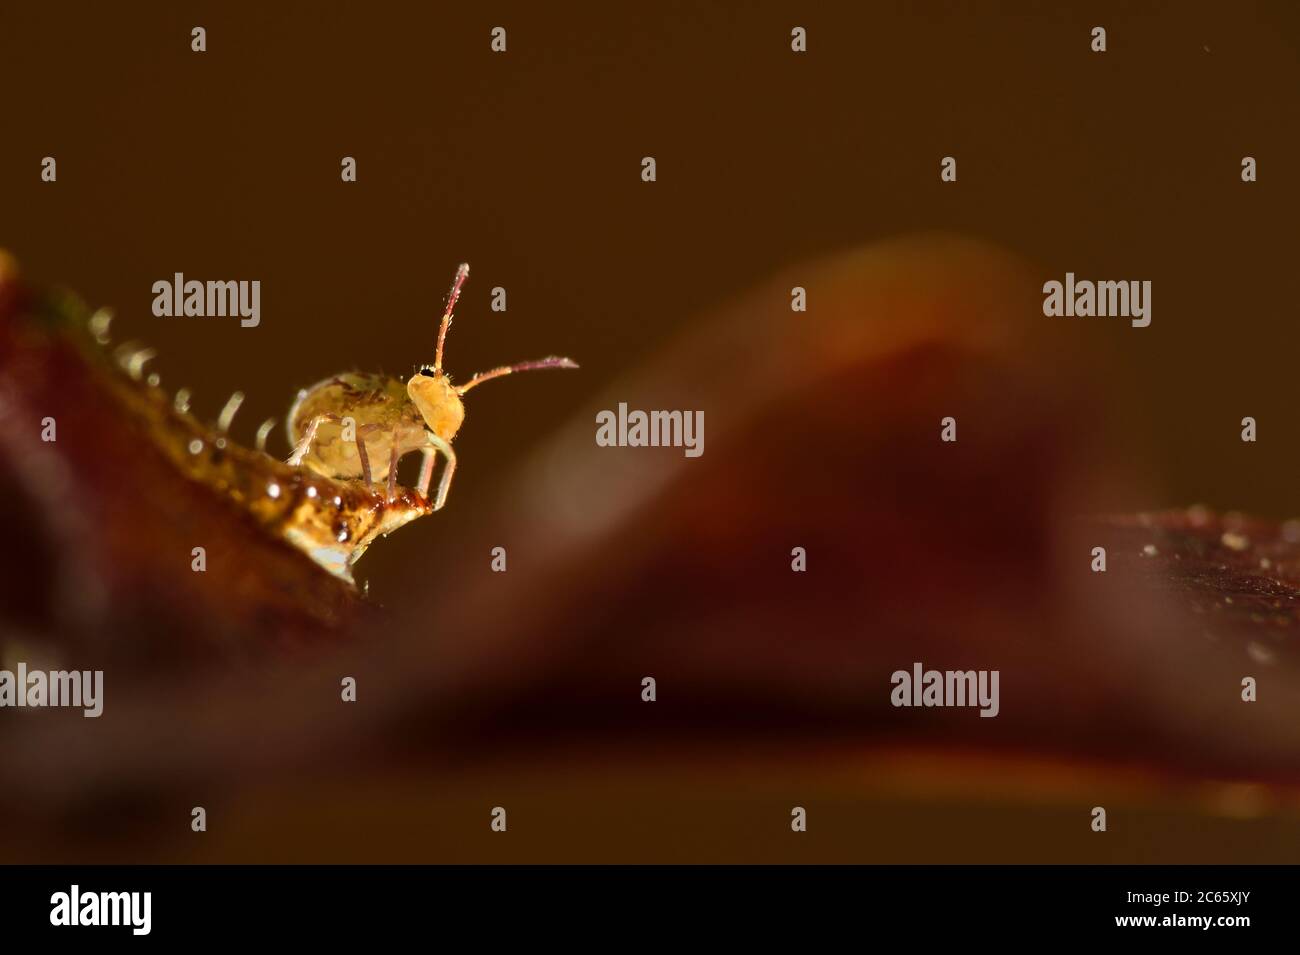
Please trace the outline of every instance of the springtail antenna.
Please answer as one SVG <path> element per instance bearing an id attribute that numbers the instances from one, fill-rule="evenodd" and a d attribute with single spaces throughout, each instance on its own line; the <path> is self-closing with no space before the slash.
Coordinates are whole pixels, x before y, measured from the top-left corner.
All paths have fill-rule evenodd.
<path id="1" fill-rule="evenodd" d="M 469 271 L 469 263 L 463 263 L 458 267 L 449 296 L 445 312 L 441 320 L 435 355 L 434 372 L 441 375 L 445 341 L 453 316 L 453 312 L 463 285 L 467 278 Z"/>
<path id="2" fill-rule="evenodd" d="M 507 366 L 502 366 L 487 372 L 474 375 L 467 383 L 454 389 L 459 395 L 463 395 L 470 389 L 483 382 L 517 372 L 537 369 L 554 368 L 575 369 L 579 367 L 577 363 L 568 358 L 551 356 L 539 360 L 529 361 Z"/>

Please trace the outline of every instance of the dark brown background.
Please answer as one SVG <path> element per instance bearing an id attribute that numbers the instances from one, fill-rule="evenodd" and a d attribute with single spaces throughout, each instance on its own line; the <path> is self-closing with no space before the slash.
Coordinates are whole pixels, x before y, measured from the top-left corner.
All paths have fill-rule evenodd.
<path id="1" fill-rule="evenodd" d="M 1198 500 L 1286 517 L 1296 509 L 1292 270 L 1300 80 L 1294 15 L 1288 3 L 1123 5 L 749 4 L 729 11 L 685 3 L 638 6 L 504 4 L 482 13 L 454 5 L 227 5 L 110 7 L 51 3 L 6 10 L 0 37 L 6 94 L 0 180 L 3 239 L 33 278 L 70 283 L 93 303 L 115 306 L 125 334 L 158 344 L 164 382 L 190 384 L 213 415 L 233 387 L 249 392 L 242 427 L 283 410 L 297 388 L 344 366 L 404 371 L 431 356 L 434 318 L 457 261 L 474 266 L 448 359 L 461 376 L 497 362 L 554 352 L 579 358 L 585 378 L 501 384 L 476 393 L 461 444 L 468 487 L 518 449 L 493 440 L 493 425 L 510 418 L 524 435 L 573 407 L 592 382 L 612 379 L 699 311 L 791 262 L 915 228 L 943 227 L 999 241 L 1041 263 L 1043 276 L 1152 279 L 1154 323 L 1143 331 L 1112 320 L 1051 322 L 1052 336 L 1113 346 L 1116 380 L 1098 381 L 1097 390 L 1126 388 L 1135 427 L 1157 447 L 1172 505 Z M 179 270 L 195 278 L 261 278 L 263 325 L 247 331 L 232 321 L 154 319 L 150 284 Z M 1243 447 L 1236 432 L 1245 413 L 1260 420 L 1260 443 Z M 502 316 L 487 309 L 491 287 L 507 286 L 510 310 Z M 789 52 L 790 26 L 808 27 L 810 52 Z M 958 158 L 959 183 L 938 182 L 941 156 Z M 1091 25 L 1108 27 L 1109 52 L 1089 52 Z M 489 52 L 489 29 L 507 26 L 509 53 Z M 359 183 L 339 181 L 341 156 L 358 158 Z M 1258 158 L 1260 182 L 1240 182 L 1241 156 Z M 59 183 L 39 182 L 42 156 L 58 158 Z M 208 53 L 190 52 L 189 28 L 208 28 Z M 640 182 L 641 156 L 658 158 L 659 182 Z"/>
<path id="2" fill-rule="evenodd" d="M 1097 408 L 1128 407 L 1133 439 L 1147 448 L 1156 496 L 1115 490 L 1107 504 L 1118 510 L 1204 503 L 1282 518 L 1298 512 L 1293 273 L 1300 68 L 1292 4 L 838 4 L 759 3 L 733 7 L 497 4 L 489 13 L 458 5 L 132 6 L 48 3 L 0 12 L 0 74 L 4 95 L 0 168 L 0 241 L 36 281 L 65 283 L 119 313 L 117 334 L 156 344 L 163 383 L 193 387 L 198 411 L 214 416 L 234 387 L 250 395 L 235 427 L 246 439 L 262 416 L 283 414 L 296 389 L 346 367 L 402 372 L 431 358 L 439 305 L 458 261 L 474 267 L 447 353 L 459 377 L 501 362 L 555 353 L 577 358 L 583 371 L 493 384 L 471 395 L 453 508 L 375 547 L 359 572 L 390 605 L 446 559 L 495 479 L 555 422 L 588 409 L 586 397 L 633 368 L 697 315 L 791 264 L 915 229 L 946 229 L 999 242 L 1041 266 L 1042 278 L 1151 279 L 1153 324 L 1139 330 L 1118 319 L 1048 320 L 1035 310 L 1005 316 L 1060 350 L 1099 353 L 1109 374 L 1095 381 Z M 179 270 L 196 279 L 261 279 L 263 323 L 152 317 L 150 284 Z M 1247 413 L 1260 421 L 1260 442 L 1242 444 L 1238 422 Z M 809 53 L 789 52 L 791 26 L 809 29 Z M 1089 52 L 1089 28 L 1107 27 L 1109 52 Z M 959 183 L 939 182 L 939 159 L 957 157 Z M 489 29 L 508 28 L 509 52 L 490 53 Z M 42 156 L 58 158 L 58 184 L 39 181 Z M 339 160 L 356 156 L 360 182 L 340 182 Z M 508 288 L 509 312 L 489 311 L 489 289 Z M 640 182 L 641 156 L 657 157 L 659 182 Z M 1242 156 L 1258 159 L 1260 182 L 1240 182 Z M 207 28 L 208 53 L 191 53 L 189 29 Z"/>

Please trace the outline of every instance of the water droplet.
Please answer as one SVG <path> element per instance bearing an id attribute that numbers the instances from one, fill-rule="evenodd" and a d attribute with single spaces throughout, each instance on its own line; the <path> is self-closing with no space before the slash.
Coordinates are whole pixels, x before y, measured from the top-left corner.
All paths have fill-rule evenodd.
<path id="1" fill-rule="evenodd" d="M 1229 531 L 1225 531 L 1221 536 L 1221 543 L 1225 546 L 1233 550 L 1238 552 L 1246 550 L 1250 545 L 1249 539 L 1245 536 L 1241 534 Z"/>
<path id="2" fill-rule="evenodd" d="M 113 316 L 111 310 L 101 308 L 94 313 L 89 322 L 90 331 L 100 345 L 106 345 L 109 341 L 109 332 Z"/>
<path id="3" fill-rule="evenodd" d="M 1275 656 L 1272 650 L 1256 642 L 1251 642 L 1247 647 L 1247 652 L 1253 661 L 1262 664 L 1270 664 L 1274 662 Z"/>

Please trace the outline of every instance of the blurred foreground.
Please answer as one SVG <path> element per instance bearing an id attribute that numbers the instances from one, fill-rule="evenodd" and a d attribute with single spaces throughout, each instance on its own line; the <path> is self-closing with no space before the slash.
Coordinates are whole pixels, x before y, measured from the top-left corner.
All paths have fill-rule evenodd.
<path id="1" fill-rule="evenodd" d="M 1145 471 L 1091 385 L 1106 375 L 1043 334 L 1039 283 L 1014 259 L 980 242 L 930 236 L 881 243 L 784 274 L 696 322 L 669 348 L 585 404 L 469 514 L 450 521 L 425 560 L 394 570 L 386 609 L 367 604 L 162 463 L 148 436 L 76 369 L 80 353 L 65 334 L 77 306 L 24 288 L 11 267 L 0 276 L 0 516 L 9 532 L 0 638 L 3 663 L 104 669 L 107 702 L 100 720 L 54 711 L 0 713 L 4 860 L 481 861 L 496 860 L 1295 861 L 1300 835 L 1300 535 L 1283 526 L 1197 511 L 1101 518 L 1114 487 L 1141 498 Z M 942 669 L 999 669 L 1001 713 L 891 708 L 889 675 L 916 662 Z M 595 413 L 618 406 L 704 409 L 707 453 L 595 447 Z M 41 446 L 38 423 L 58 403 L 60 441 Z M 791 286 L 817 290 L 808 314 L 789 311 Z M 198 540 L 209 548 L 209 572 L 192 574 L 188 550 Z M 508 835 L 488 830 L 491 807 L 508 808 Z M 790 833 L 790 807 L 808 809 L 808 833 Z M 190 807 L 207 808 L 208 833 L 190 832 Z M 1089 831 L 1091 807 L 1107 807 L 1108 832 Z M 491 573 L 490 550 L 507 547 L 509 572 Z M 939 442 L 939 421 L 957 418 L 958 442 Z M 358 703 L 340 702 L 342 677 L 357 678 Z M 1257 678 L 1258 702 L 1240 702 L 1242 677 Z M 793 547 L 807 548 L 808 572 L 790 572 Z M 1096 546 L 1108 551 L 1107 573 L 1089 569 Z M 657 702 L 641 701 L 643 677 L 657 680 Z"/>

